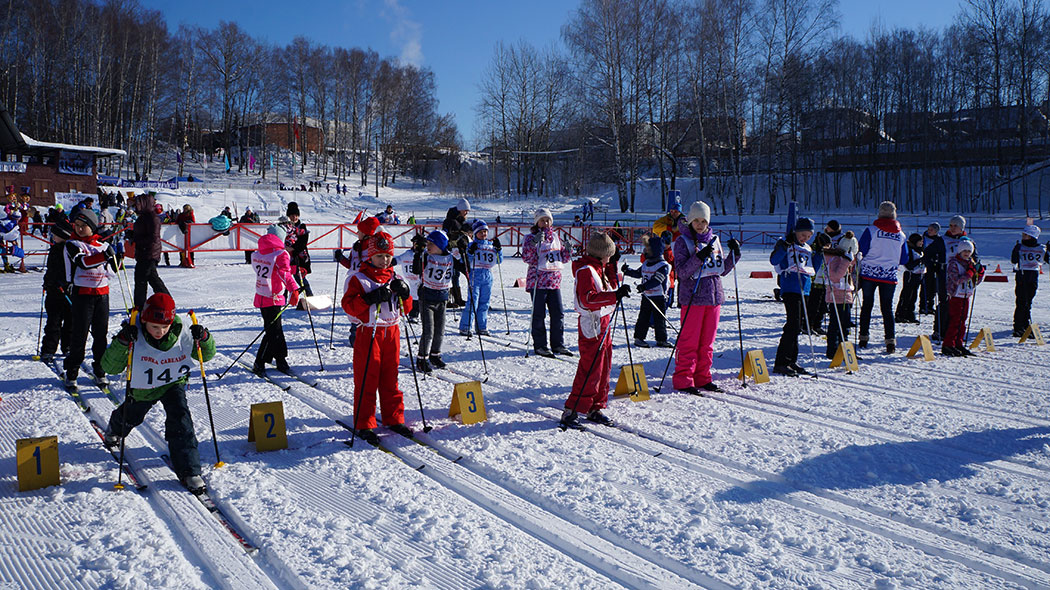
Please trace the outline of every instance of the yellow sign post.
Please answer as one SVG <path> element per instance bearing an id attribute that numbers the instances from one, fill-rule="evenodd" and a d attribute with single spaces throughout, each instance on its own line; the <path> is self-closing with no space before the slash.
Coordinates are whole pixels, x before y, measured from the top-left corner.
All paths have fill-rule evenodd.
<path id="1" fill-rule="evenodd" d="M 749 376 L 754 377 L 756 384 L 765 383 L 769 381 L 769 375 L 763 351 L 761 350 L 749 350 L 746 355 L 744 364 L 737 378 L 743 381 Z"/>
<path id="2" fill-rule="evenodd" d="M 28 491 L 60 484 L 59 469 L 58 442 L 56 436 L 38 438 L 20 439 L 16 441 L 17 476 L 19 484 L 19 491 Z"/>
<path id="3" fill-rule="evenodd" d="M 614 397 L 620 397 L 629 396 L 632 401 L 637 402 L 645 401 L 650 399 L 648 383 L 643 364 L 637 364 L 622 366 L 614 391 Z"/>
<path id="4" fill-rule="evenodd" d="M 834 368 L 844 365 L 848 372 L 853 372 L 859 370 L 859 367 L 853 343 L 842 341 L 839 346 L 829 367 Z"/>
<path id="5" fill-rule="evenodd" d="M 472 381 L 455 384 L 448 417 L 454 418 L 459 414 L 462 424 L 467 425 L 487 420 L 487 416 L 480 381 Z"/>
<path id="6" fill-rule="evenodd" d="M 1025 343 L 1029 338 L 1033 339 L 1036 344 L 1041 346 L 1045 345 L 1045 341 L 1037 324 L 1030 324 L 1020 339 L 1018 343 Z"/>
<path id="7" fill-rule="evenodd" d="M 995 346 L 993 340 L 992 333 L 989 328 L 982 328 L 978 333 L 973 343 L 968 347 L 971 349 L 979 349 L 980 344 L 983 342 L 988 352 L 995 352 Z"/>
<path id="8" fill-rule="evenodd" d="M 924 335 L 921 335 L 917 337 L 906 356 L 908 358 L 912 358 L 918 354 L 921 350 L 924 361 L 932 361 L 935 359 L 931 343 L 928 336 Z"/>
<path id="9" fill-rule="evenodd" d="M 287 439 L 285 421 L 283 410 L 283 401 L 252 404 L 250 411 L 250 417 L 248 437 L 248 442 L 255 442 L 257 451 L 263 451 L 278 450 L 287 448 Z"/>

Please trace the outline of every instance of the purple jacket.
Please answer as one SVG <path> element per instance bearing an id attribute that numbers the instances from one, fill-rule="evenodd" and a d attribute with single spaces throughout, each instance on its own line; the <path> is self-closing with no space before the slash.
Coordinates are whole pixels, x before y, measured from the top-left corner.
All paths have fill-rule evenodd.
<path id="1" fill-rule="evenodd" d="M 737 260 L 735 256 L 729 255 L 728 248 L 723 247 L 724 259 L 724 268 L 720 276 L 713 276 L 697 279 L 692 278 L 701 270 L 703 261 L 698 258 L 696 252 L 704 246 L 696 244 L 706 244 L 715 237 L 710 228 L 705 233 L 697 235 L 691 226 L 683 218 L 679 224 L 681 235 L 674 243 L 673 250 L 675 270 L 678 281 L 678 297 L 682 306 L 693 305 L 714 306 L 723 304 L 725 300 L 721 278 L 732 271 Z M 700 284 L 696 285 L 698 279 Z"/>
<path id="2" fill-rule="evenodd" d="M 522 260 L 528 265 L 526 281 L 526 289 L 530 291 L 534 289 L 561 289 L 562 270 L 540 271 L 538 267 L 539 260 L 537 248 L 539 244 L 536 242 L 551 242 L 555 236 L 552 228 L 546 228 L 538 233 L 530 233 L 525 239 L 522 249 Z M 558 255 L 562 263 L 569 263 L 571 259 L 571 249 L 564 244 Z"/>

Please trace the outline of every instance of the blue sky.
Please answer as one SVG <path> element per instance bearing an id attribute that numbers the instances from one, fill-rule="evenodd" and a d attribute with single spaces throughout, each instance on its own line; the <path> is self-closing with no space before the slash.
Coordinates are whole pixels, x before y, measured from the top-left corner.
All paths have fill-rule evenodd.
<path id="1" fill-rule="evenodd" d="M 221 21 L 235 21 L 250 35 L 282 46 L 301 34 L 322 45 L 372 48 L 384 56 L 394 56 L 431 69 L 436 74 L 441 113 L 453 112 L 468 148 L 473 147 L 474 110 L 477 84 L 492 55 L 493 46 L 500 40 L 512 43 L 524 38 L 538 47 L 559 42 L 560 28 L 578 4 L 572 0 L 527 0 L 519 3 L 491 0 L 311 0 L 295 2 L 264 0 L 140 0 L 143 6 L 163 12 L 172 32 L 181 22 L 211 28 Z M 938 29 L 950 23 L 959 11 L 959 0 L 840 0 L 841 29 L 863 40 L 876 18 L 887 28 L 925 26 Z"/>

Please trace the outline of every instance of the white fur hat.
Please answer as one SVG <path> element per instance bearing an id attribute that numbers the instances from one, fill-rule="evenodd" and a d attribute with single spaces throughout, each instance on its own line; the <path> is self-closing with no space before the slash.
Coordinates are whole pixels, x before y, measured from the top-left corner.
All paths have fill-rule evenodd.
<path id="1" fill-rule="evenodd" d="M 975 242 L 971 239 L 962 239 L 956 247 L 956 251 L 960 252 L 964 250 L 968 250 L 971 252 L 976 252 L 976 247 Z"/>
<path id="2" fill-rule="evenodd" d="M 537 224 L 541 218 L 546 217 L 553 222 L 553 217 L 550 210 L 544 207 L 538 208 L 535 213 L 534 220 Z"/>
<path id="3" fill-rule="evenodd" d="M 711 216 L 711 207 L 702 201 L 695 201 L 690 207 L 686 222 L 691 223 L 696 219 L 702 219 L 708 221 L 710 224 Z"/>

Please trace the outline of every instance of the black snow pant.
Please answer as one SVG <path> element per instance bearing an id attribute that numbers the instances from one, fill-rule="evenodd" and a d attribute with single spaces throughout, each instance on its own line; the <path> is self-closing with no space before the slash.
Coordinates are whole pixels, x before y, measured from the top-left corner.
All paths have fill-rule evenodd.
<path id="1" fill-rule="evenodd" d="M 774 367 L 784 368 L 797 364 L 799 346 L 798 345 L 798 337 L 801 331 L 803 311 L 803 296 L 798 293 L 781 292 L 781 297 L 784 303 L 786 314 L 786 319 L 781 337 L 777 348 Z"/>
<path id="2" fill-rule="evenodd" d="M 70 347 L 72 326 L 71 315 L 71 303 L 61 289 L 54 287 L 45 289 L 45 296 L 44 305 L 47 318 L 44 327 L 41 348 L 40 352 L 41 356 L 54 356 L 59 349 L 66 355 Z"/>
<path id="3" fill-rule="evenodd" d="M 827 358 L 833 358 L 835 353 L 844 338 L 847 342 L 849 338 L 850 317 L 852 312 L 852 305 L 848 304 L 828 304 L 829 314 L 829 321 L 827 331 L 827 343 L 826 354 Z M 834 318 L 836 313 L 838 314 L 838 319 Z"/>
<path id="4" fill-rule="evenodd" d="M 201 474 L 200 458 L 192 418 L 186 398 L 186 382 L 180 381 L 171 385 L 158 400 L 146 401 L 135 400 L 133 396 L 130 401 L 126 400 L 111 413 L 109 425 L 109 433 L 124 437 L 142 423 L 150 409 L 159 401 L 165 410 L 165 438 L 174 469 L 180 480 L 187 477 Z"/>
<path id="5" fill-rule="evenodd" d="M 1038 287 L 1038 274 L 1034 271 L 1026 271 L 1034 274 L 1035 280 L 1027 280 L 1018 272 L 1015 289 L 1016 300 L 1016 304 L 1013 322 L 1013 328 L 1015 332 L 1022 332 L 1027 329 L 1031 322 L 1031 306 Z"/>
<path id="6" fill-rule="evenodd" d="M 867 342 L 869 338 L 871 317 L 875 301 L 875 291 L 878 290 L 880 311 L 883 319 L 885 340 L 895 339 L 895 326 L 893 312 L 893 296 L 896 289 L 896 283 L 882 283 L 862 278 L 860 284 L 863 295 L 859 333 L 861 342 Z"/>
<path id="7" fill-rule="evenodd" d="M 135 283 L 134 290 L 134 305 L 138 310 L 142 310 L 147 297 L 147 286 L 152 287 L 154 293 L 161 293 L 170 294 L 158 273 L 157 266 L 159 261 L 149 260 L 136 260 L 136 264 L 134 274 Z"/>
<path id="8" fill-rule="evenodd" d="M 71 299 L 72 303 L 69 353 L 64 362 L 64 368 L 67 378 L 75 380 L 78 376 L 80 367 L 86 356 L 86 348 L 89 331 L 92 338 L 92 369 L 95 376 L 104 376 L 100 361 L 108 345 L 109 295 L 72 294 Z"/>
<path id="9" fill-rule="evenodd" d="M 924 275 L 905 272 L 903 278 L 903 283 L 901 292 L 895 313 L 895 320 L 900 321 L 912 321 L 916 320 L 915 307 L 918 297 L 919 288 L 923 280 Z"/>
<path id="10" fill-rule="evenodd" d="M 440 355 L 443 341 L 443 335 L 445 327 L 446 301 L 419 301 L 421 309 L 420 313 L 422 326 L 419 342 L 418 356 L 423 357 Z"/>
<path id="11" fill-rule="evenodd" d="M 826 294 L 826 290 L 823 285 L 812 284 L 810 293 L 806 298 L 809 326 L 814 332 L 819 333 L 823 328 L 824 317 L 827 312 L 827 304 L 825 300 Z M 803 318 L 803 329 L 805 329 L 805 318 Z M 827 331 L 830 331 L 830 326 Z"/>
<path id="12" fill-rule="evenodd" d="M 287 346 L 283 330 L 281 314 L 283 306 L 269 306 L 260 308 L 264 324 L 264 334 L 254 363 L 256 367 L 262 367 L 266 364 L 278 361 L 285 361 L 287 356 Z"/>
<path id="13" fill-rule="evenodd" d="M 663 314 L 666 307 L 665 297 L 661 296 L 643 296 L 641 305 L 634 330 L 634 338 L 638 340 L 645 340 L 651 323 L 653 327 L 657 342 L 666 342 L 668 337 L 665 318 Z"/>

